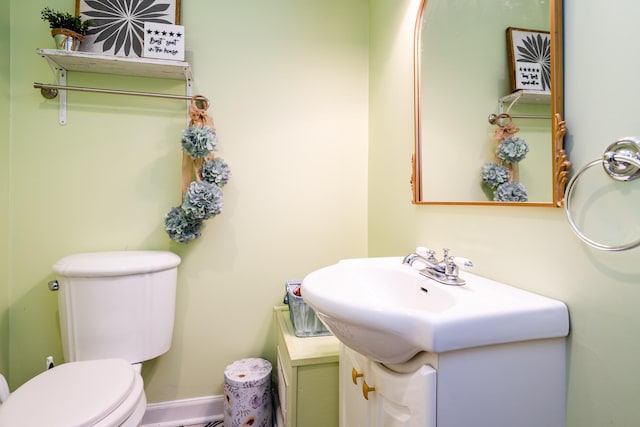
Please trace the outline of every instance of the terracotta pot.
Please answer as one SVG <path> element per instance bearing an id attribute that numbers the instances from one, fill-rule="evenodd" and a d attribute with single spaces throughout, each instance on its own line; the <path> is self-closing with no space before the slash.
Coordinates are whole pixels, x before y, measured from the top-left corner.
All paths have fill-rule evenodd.
<path id="1" fill-rule="evenodd" d="M 55 28 L 51 30 L 51 33 L 54 38 L 56 45 L 57 49 L 69 51 L 77 51 L 80 45 L 84 38 L 81 34 L 68 29 L 62 28 Z"/>

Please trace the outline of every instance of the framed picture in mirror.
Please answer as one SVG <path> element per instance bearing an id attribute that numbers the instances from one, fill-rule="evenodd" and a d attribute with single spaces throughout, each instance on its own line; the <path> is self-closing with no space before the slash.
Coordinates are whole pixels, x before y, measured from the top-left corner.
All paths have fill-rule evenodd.
<path id="1" fill-rule="evenodd" d="M 85 20 L 93 20 L 94 24 L 90 28 L 80 47 L 81 51 L 120 56 L 143 57 L 144 29 L 145 22 L 151 22 L 157 24 L 180 25 L 180 0 L 129 0 L 125 2 L 116 2 L 109 0 L 76 0 L 76 15 L 80 16 Z"/>
<path id="2" fill-rule="evenodd" d="M 542 31 L 509 27 L 506 31 L 507 41 L 508 59 L 510 71 L 512 91 L 522 90 L 533 91 L 538 91 L 550 93 L 551 50 L 550 35 L 549 31 Z"/>

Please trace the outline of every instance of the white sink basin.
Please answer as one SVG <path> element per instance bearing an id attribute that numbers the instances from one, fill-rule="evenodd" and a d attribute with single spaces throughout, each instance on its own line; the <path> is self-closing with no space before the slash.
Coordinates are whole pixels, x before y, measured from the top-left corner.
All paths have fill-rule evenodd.
<path id="1" fill-rule="evenodd" d="M 347 259 L 311 273 L 302 281 L 302 296 L 336 337 L 348 346 L 378 362 L 393 364 L 404 363 L 421 351 L 442 352 L 494 344 L 566 336 L 569 330 L 568 310 L 564 303 L 465 272 L 459 274 L 468 283 L 464 286 L 446 286 L 421 275 L 414 268 L 402 264 L 402 257 Z"/>

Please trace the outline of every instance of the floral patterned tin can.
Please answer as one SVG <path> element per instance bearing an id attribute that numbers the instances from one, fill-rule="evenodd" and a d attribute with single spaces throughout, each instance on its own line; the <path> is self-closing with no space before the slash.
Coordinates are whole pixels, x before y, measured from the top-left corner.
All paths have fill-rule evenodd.
<path id="1" fill-rule="evenodd" d="M 224 404 L 224 427 L 273 427 L 273 412 L 271 396 L 271 378 L 272 366 L 269 361 L 258 358 L 248 358 L 239 360 L 227 366 L 224 372 L 225 381 L 224 386 L 225 397 Z"/>

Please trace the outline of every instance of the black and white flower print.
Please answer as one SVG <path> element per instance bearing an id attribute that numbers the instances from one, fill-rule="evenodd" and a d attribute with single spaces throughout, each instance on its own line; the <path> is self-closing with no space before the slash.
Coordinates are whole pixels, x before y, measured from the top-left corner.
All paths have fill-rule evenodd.
<path id="1" fill-rule="evenodd" d="M 551 56 L 550 39 L 548 34 L 534 33 L 523 38 L 520 45 L 516 46 L 517 52 L 517 61 L 520 62 L 540 64 L 542 72 L 542 90 L 550 90 L 550 62 Z"/>
<path id="2" fill-rule="evenodd" d="M 142 56 L 144 37 L 144 22 L 167 24 L 175 24 L 175 2 L 159 0 L 82 0 L 80 10 L 80 14 L 87 19 L 92 19 L 95 23 L 89 30 L 88 35 L 91 45 L 90 50 L 95 52 L 106 53 L 123 56 Z"/>

